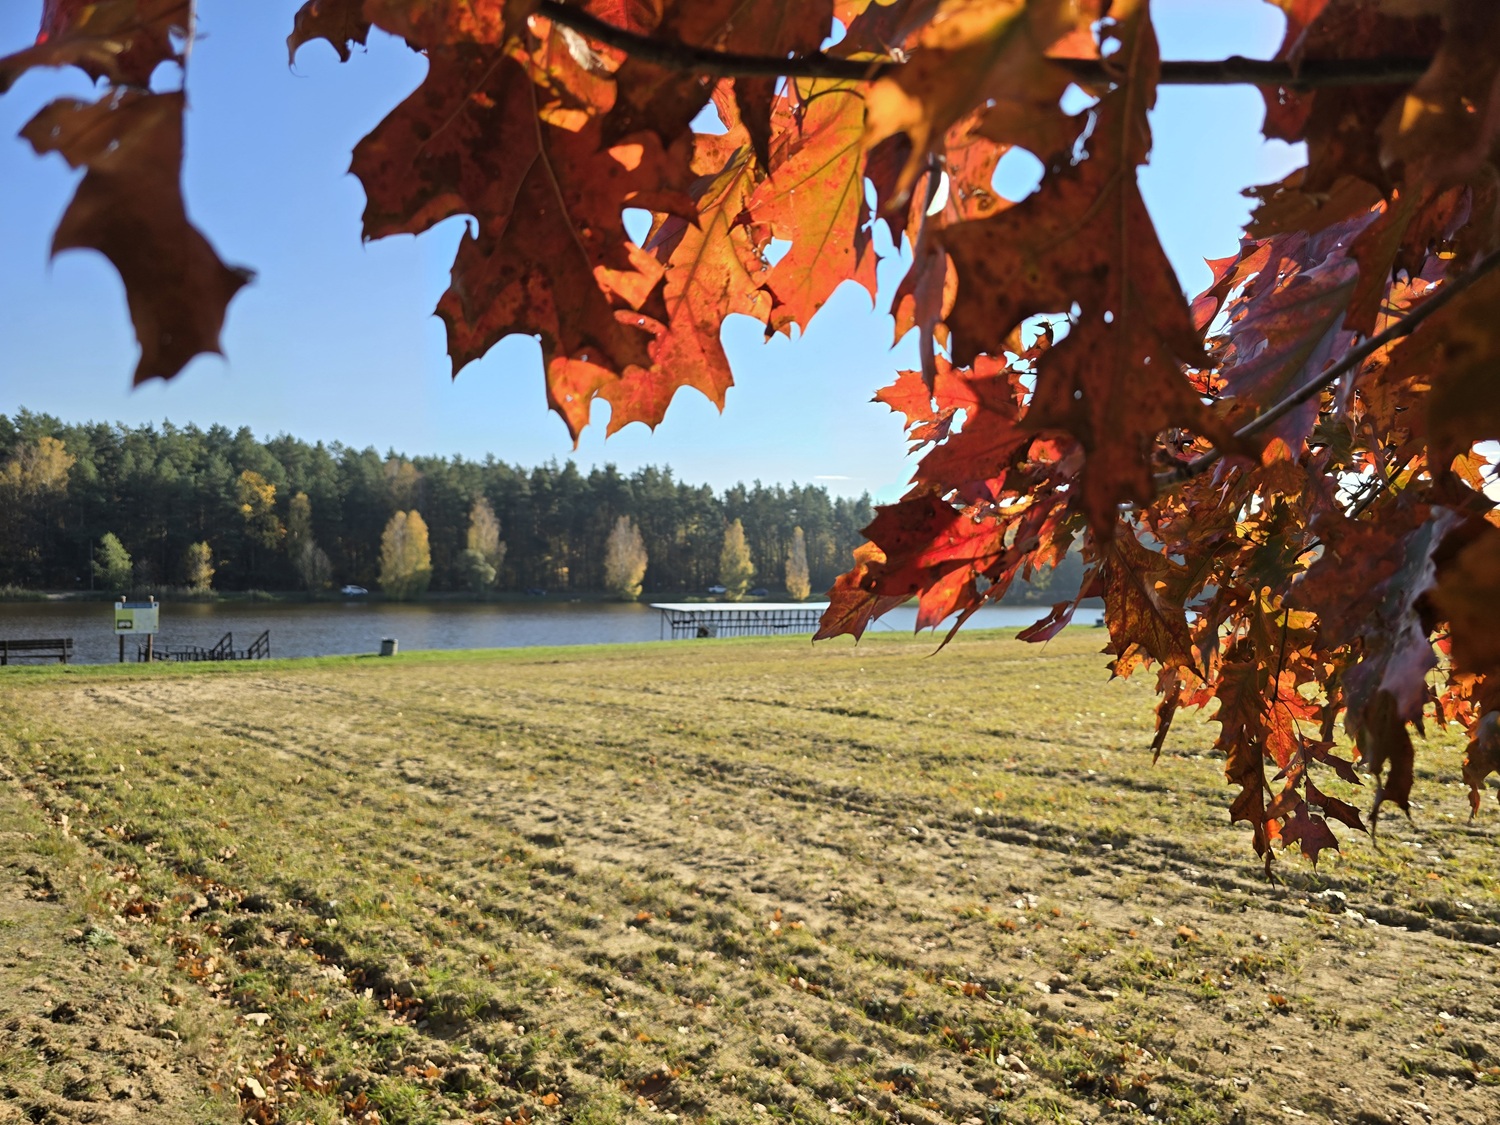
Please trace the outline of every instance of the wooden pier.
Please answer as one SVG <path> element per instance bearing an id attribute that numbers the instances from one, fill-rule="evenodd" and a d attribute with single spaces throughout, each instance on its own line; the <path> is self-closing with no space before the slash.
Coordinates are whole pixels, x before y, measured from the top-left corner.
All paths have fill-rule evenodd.
<path id="1" fill-rule="evenodd" d="M 653 603 L 650 607 L 661 612 L 661 638 L 688 639 L 765 635 L 779 635 L 815 632 L 828 603 L 707 603 Z"/>
<path id="2" fill-rule="evenodd" d="M 146 646 L 138 646 L 137 658 L 141 663 L 149 660 L 175 662 L 209 662 L 266 659 L 270 657 L 269 629 L 258 636 L 247 649 L 239 650 L 234 649 L 233 632 L 227 632 L 213 647 L 191 646 L 159 646 L 150 652 Z"/>

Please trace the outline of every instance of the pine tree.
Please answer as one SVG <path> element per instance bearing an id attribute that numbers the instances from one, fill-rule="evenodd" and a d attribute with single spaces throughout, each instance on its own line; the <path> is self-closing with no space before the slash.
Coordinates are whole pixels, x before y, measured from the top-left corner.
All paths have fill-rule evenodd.
<path id="1" fill-rule="evenodd" d="M 739 601 L 745 596 L 755 573 L 741 520 L 737 519 L 730 524 L 725 533 L 719 561 L 720 584 L 726 588 L 726 597 L 732 601 Z"/>
<path id="2" fill-rule="evenodd" d="M 419 511 L 396 511 L 384 529 L 381 546 L 380 585 L 388 597 L 394 600 L 412 600 L 425 592 L 430 582 L 432 569 L 428 529 Z"/>
<path id="3" fill-rule="evenodd" d="M 805 535 L 801 527 L 797 525 L 794 529 L 786 560 L 785 585 L 788 593 L 792 600 L 797 601 L 807 600 L 811 592 Z"/>
<path id="4" fill-rule="evenodd" d="M 619 516 L 616 521 L 606 543 L 605 570 L 605 585 L 607 590 L 623 600 L 633 601 L 639 597 L 648 563 L 648 558 L 643 538 L 639 529 L 628 516 Z"/>

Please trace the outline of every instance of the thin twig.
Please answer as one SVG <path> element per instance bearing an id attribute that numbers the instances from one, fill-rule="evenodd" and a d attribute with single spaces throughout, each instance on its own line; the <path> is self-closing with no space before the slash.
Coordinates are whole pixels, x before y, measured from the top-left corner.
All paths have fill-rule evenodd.
<path id="1" fill-rule="evenodd" d="M 1395 469 L 1389 476 L 1382 473 L 1377 476 L 1349 509 L 1348 518 L 1356 519 L 1366 511 L 1372 503 L 1406 471 L 1414 458 L 1410 458 Z"/>
<path id="2" fill-rule="evenodd" d="M 1500 265 L 1500 251 L 1485 258 L 1467 273 L 1441 286 L 1436 293 L 1403 318 L 1346 354 L 1343 360 L 1330 367 L 1238 429 L 1233 436 L 1239 441 L 1265 430 L 1290 412 L 1308 401 L 1341 377 L 1356 369 L 1375 353 L 1397 340 L 1410 334 L 1423 322 L 1472 285 Z M 1200 475 L 1224 456 L 1224 451 L 1215 448 L 1178 467 L 1156 474 L 1157 486 L 1164 487 Z"/>
<path id="3" fill-rule="evenodd" d="M 776 77 L 868 81 L 903 67 L 905 61 L 894 57 L 855 59 L 826 55 L 823 51 L 783 57 L 729 52 L 643 35 L 619 27 L 560 0 L 539 0 L 536 13 L 600 43 L 619 49 L 638 59 L 682 71 L 719 77 Z M 1339 86 L 1408 85 L 1428 70 L 1429 58 L 1389 58 L 1305 60 L 1295 67 L 1284 61 L 1250 59 L 1234 56 L 1221 60 L 1186 60 L 1161 62 L 1158 83 L 1164 85 L 1253 85 L 1298 89 Z M 1109 60 L 1055 58 L 1051 62 L 1070 71 L 1079 82 L 1098 86 L 1117 79 Z"/>

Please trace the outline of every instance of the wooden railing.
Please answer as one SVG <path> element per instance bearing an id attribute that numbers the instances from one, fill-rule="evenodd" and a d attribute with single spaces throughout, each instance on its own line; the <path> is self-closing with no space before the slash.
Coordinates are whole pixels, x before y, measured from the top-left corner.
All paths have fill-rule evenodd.
<path id="1" fill-rule="evenodd" d="M 213 647 L 191 646 L 172 647 L 164 646 L 156 647 L 149 657 L 145 646 L 138 646 L 137 659 L 144 662 L 149 658 L 159 661 L 184 662 L 215 662 L 266 659 L 270 657 L 270 634 L 268 629 L 261 634 L 244 650 L 234 649 L 232 632 L 227 632 Z"/>

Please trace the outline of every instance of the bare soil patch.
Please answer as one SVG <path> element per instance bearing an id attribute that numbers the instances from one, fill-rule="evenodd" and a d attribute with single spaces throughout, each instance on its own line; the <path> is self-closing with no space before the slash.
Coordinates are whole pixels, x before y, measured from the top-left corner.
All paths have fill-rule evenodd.
<path id="1" fill-rule="evenodd" d="M 750 1121 L 1059 1122 L 1488 1122 L 1500 1117 L 1496 806 L 1470 826 L 1457 742 L 1436 737 L 1421 760 L 1414 823 L 1386 821 L 1379 847 L 1356 837 L 1320 864 L 1281 863 L 1284 886 L 1267 886 L 1243 832 L 1228 827 L 1220 764 L 1206 756 L 1215 728 L 1186 721 L 1153 769 L 1148 683 L 1106 683 L 1095 637 L 1083 633 L 1037 648 L 977 635 L 930 659 L 931 644 L 879 637 L 859 647 L 756 641 L 298 663 L 234 670 L 53 671 L 0 678 L 0 761 L 9 802 L 37 818 L 2 866 L 0 1023 L 75 1054 L 0 1054 L 0 1078 L 30 1120 L 110 1120 L 129 1111 L 163 1120 L 348 1121 Z M 55 902 L 28 898 L 25 851 L 41 847 Z M 135 1077 L 136 1089 L 111 1092 L 111 1066 Z M 10 956 L 21 929 L 37 957 Z M 96 1076 L 68 1086 L 71 1064 Z"/>

